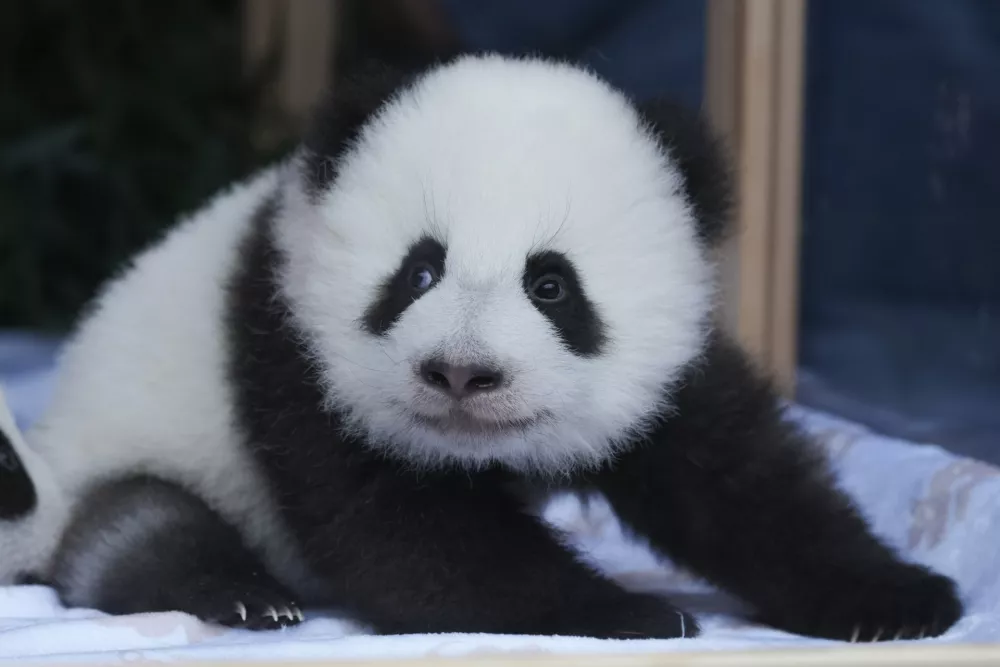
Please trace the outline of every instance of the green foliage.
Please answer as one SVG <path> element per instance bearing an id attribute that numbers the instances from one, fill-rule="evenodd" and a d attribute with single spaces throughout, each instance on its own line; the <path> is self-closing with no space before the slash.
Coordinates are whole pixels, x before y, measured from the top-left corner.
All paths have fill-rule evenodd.
<path id="1" fill-rule="evenodd" d="M 193 211 L 215 192 L 274 158 L 286 145 L 263 151 L 252 142 L 264 114 L 263 76 L 245 77 L 241 53 L 241 3 L 237 0 L 172 0 L 165 2 L 126 0 L 12 0 L 0 9 L 0 148 L 0 326 L 64 330 L 105 279 L 114 273 L 128 256 L 161 234 L 180 215 Z"/>

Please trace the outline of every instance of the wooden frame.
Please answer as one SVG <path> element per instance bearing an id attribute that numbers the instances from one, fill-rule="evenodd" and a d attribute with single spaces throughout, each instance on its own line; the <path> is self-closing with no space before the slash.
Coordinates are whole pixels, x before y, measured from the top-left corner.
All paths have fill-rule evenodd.
<path id="1" fill-rule="evenodd" d="M 272 101 L 293 126 L 303 122 L 323 91 L 330 85 L 334 63 L 336 31 L 333 29 L 338 0 L 243 0 L 244 59 L 251 67 L 275 51 L 279 57 L 279 70 Z"/>
<path id="2" fill-rule="evenodd" d="M 806 0 L 708 0 L 706 106 L 711 121 L 726 139 L 737 167 L 737 211 L 738 232 L 723 256 L 725 300 L 724 320 L 740 339 L 773 373 L 786 393 L 793 392 L 796 360 L 802 112 Z"/>

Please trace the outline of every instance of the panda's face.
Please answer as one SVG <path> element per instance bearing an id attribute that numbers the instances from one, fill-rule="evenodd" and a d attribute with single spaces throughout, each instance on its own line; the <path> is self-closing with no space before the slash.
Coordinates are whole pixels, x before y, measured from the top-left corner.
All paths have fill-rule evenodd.
<path id="1" fill-rule="evenodd" d="M 677 172 L 624 98 L 590 75 L 561 65 L 496 59 L 468 59 L 425 76 L 366 125 L 353 149 L 340 158 L 332 185 L 312 198 L 293 185 L 286 196 L 276 236 L 288 259 L 281 285 L 321 367 L 330 404 L 349 416 L 349 424 L 371 444 L 420 465 L 450 463 L 477 466 L 498 462 L 512 467 L 553 472 L 600 463 L 657 417 L 669 403 L 668 386 L 700 350 L 712 297 L 711 271 Z"/>

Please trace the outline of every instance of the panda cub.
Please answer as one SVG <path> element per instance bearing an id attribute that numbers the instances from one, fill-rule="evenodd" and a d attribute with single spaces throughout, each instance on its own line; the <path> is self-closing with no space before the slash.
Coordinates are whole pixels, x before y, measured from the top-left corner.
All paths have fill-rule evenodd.
<path id="1" fill-rule="evenodd" d="M 729 195 L 726 168 L 700 120 L 667 102 L 635 103 L 587 70 L 541 59 L 465 54 L 417 72 L 375 67 L 339 83 L 298 153 L 224 195 L 172 231 L 106 288 L 66 349 L 53 403 L 28 439 L 49 462 L 73 509 L 42 572 L 67 604 L 123 613 L 174 609 L 237 627 L 274 628 L 298 623 L 304 606 L 333 607 L 379 633 L 486 632 L 629 638 L 695 636 L 697 620 L 663 596 L 629 592 L 583 562 L 533 511 L 538 500 L 559 491 L 603 494 L 628 529 L 666 556 L 746 602 L 760 622 L 795 633 L 844 640 L 911 638 L 943 634 L 963 613 L 952 580 L 901 560 L 874 536 L 855 507 L 835 485 L 817 449 L 784 418 L 775 391 L 713 322 L 715 271 L 710 257 L 725 234 Z"/>

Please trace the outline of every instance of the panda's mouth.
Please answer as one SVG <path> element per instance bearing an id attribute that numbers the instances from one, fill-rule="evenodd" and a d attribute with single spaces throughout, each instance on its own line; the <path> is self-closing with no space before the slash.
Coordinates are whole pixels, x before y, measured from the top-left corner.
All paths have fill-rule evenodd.
<path id="1" fill-rule="evenodd" d="M 458 409 L 450 411 L 447 415 L 430 415 L 415 413 L 413 417 L 414 421 L 423 426 L 446 435 L 500 436 L 521 433 L 530 429 L 546 419 L 545 415 L 535 415 L 521 418 L 500 420 L 482 418 L 463 410 Z"/>

